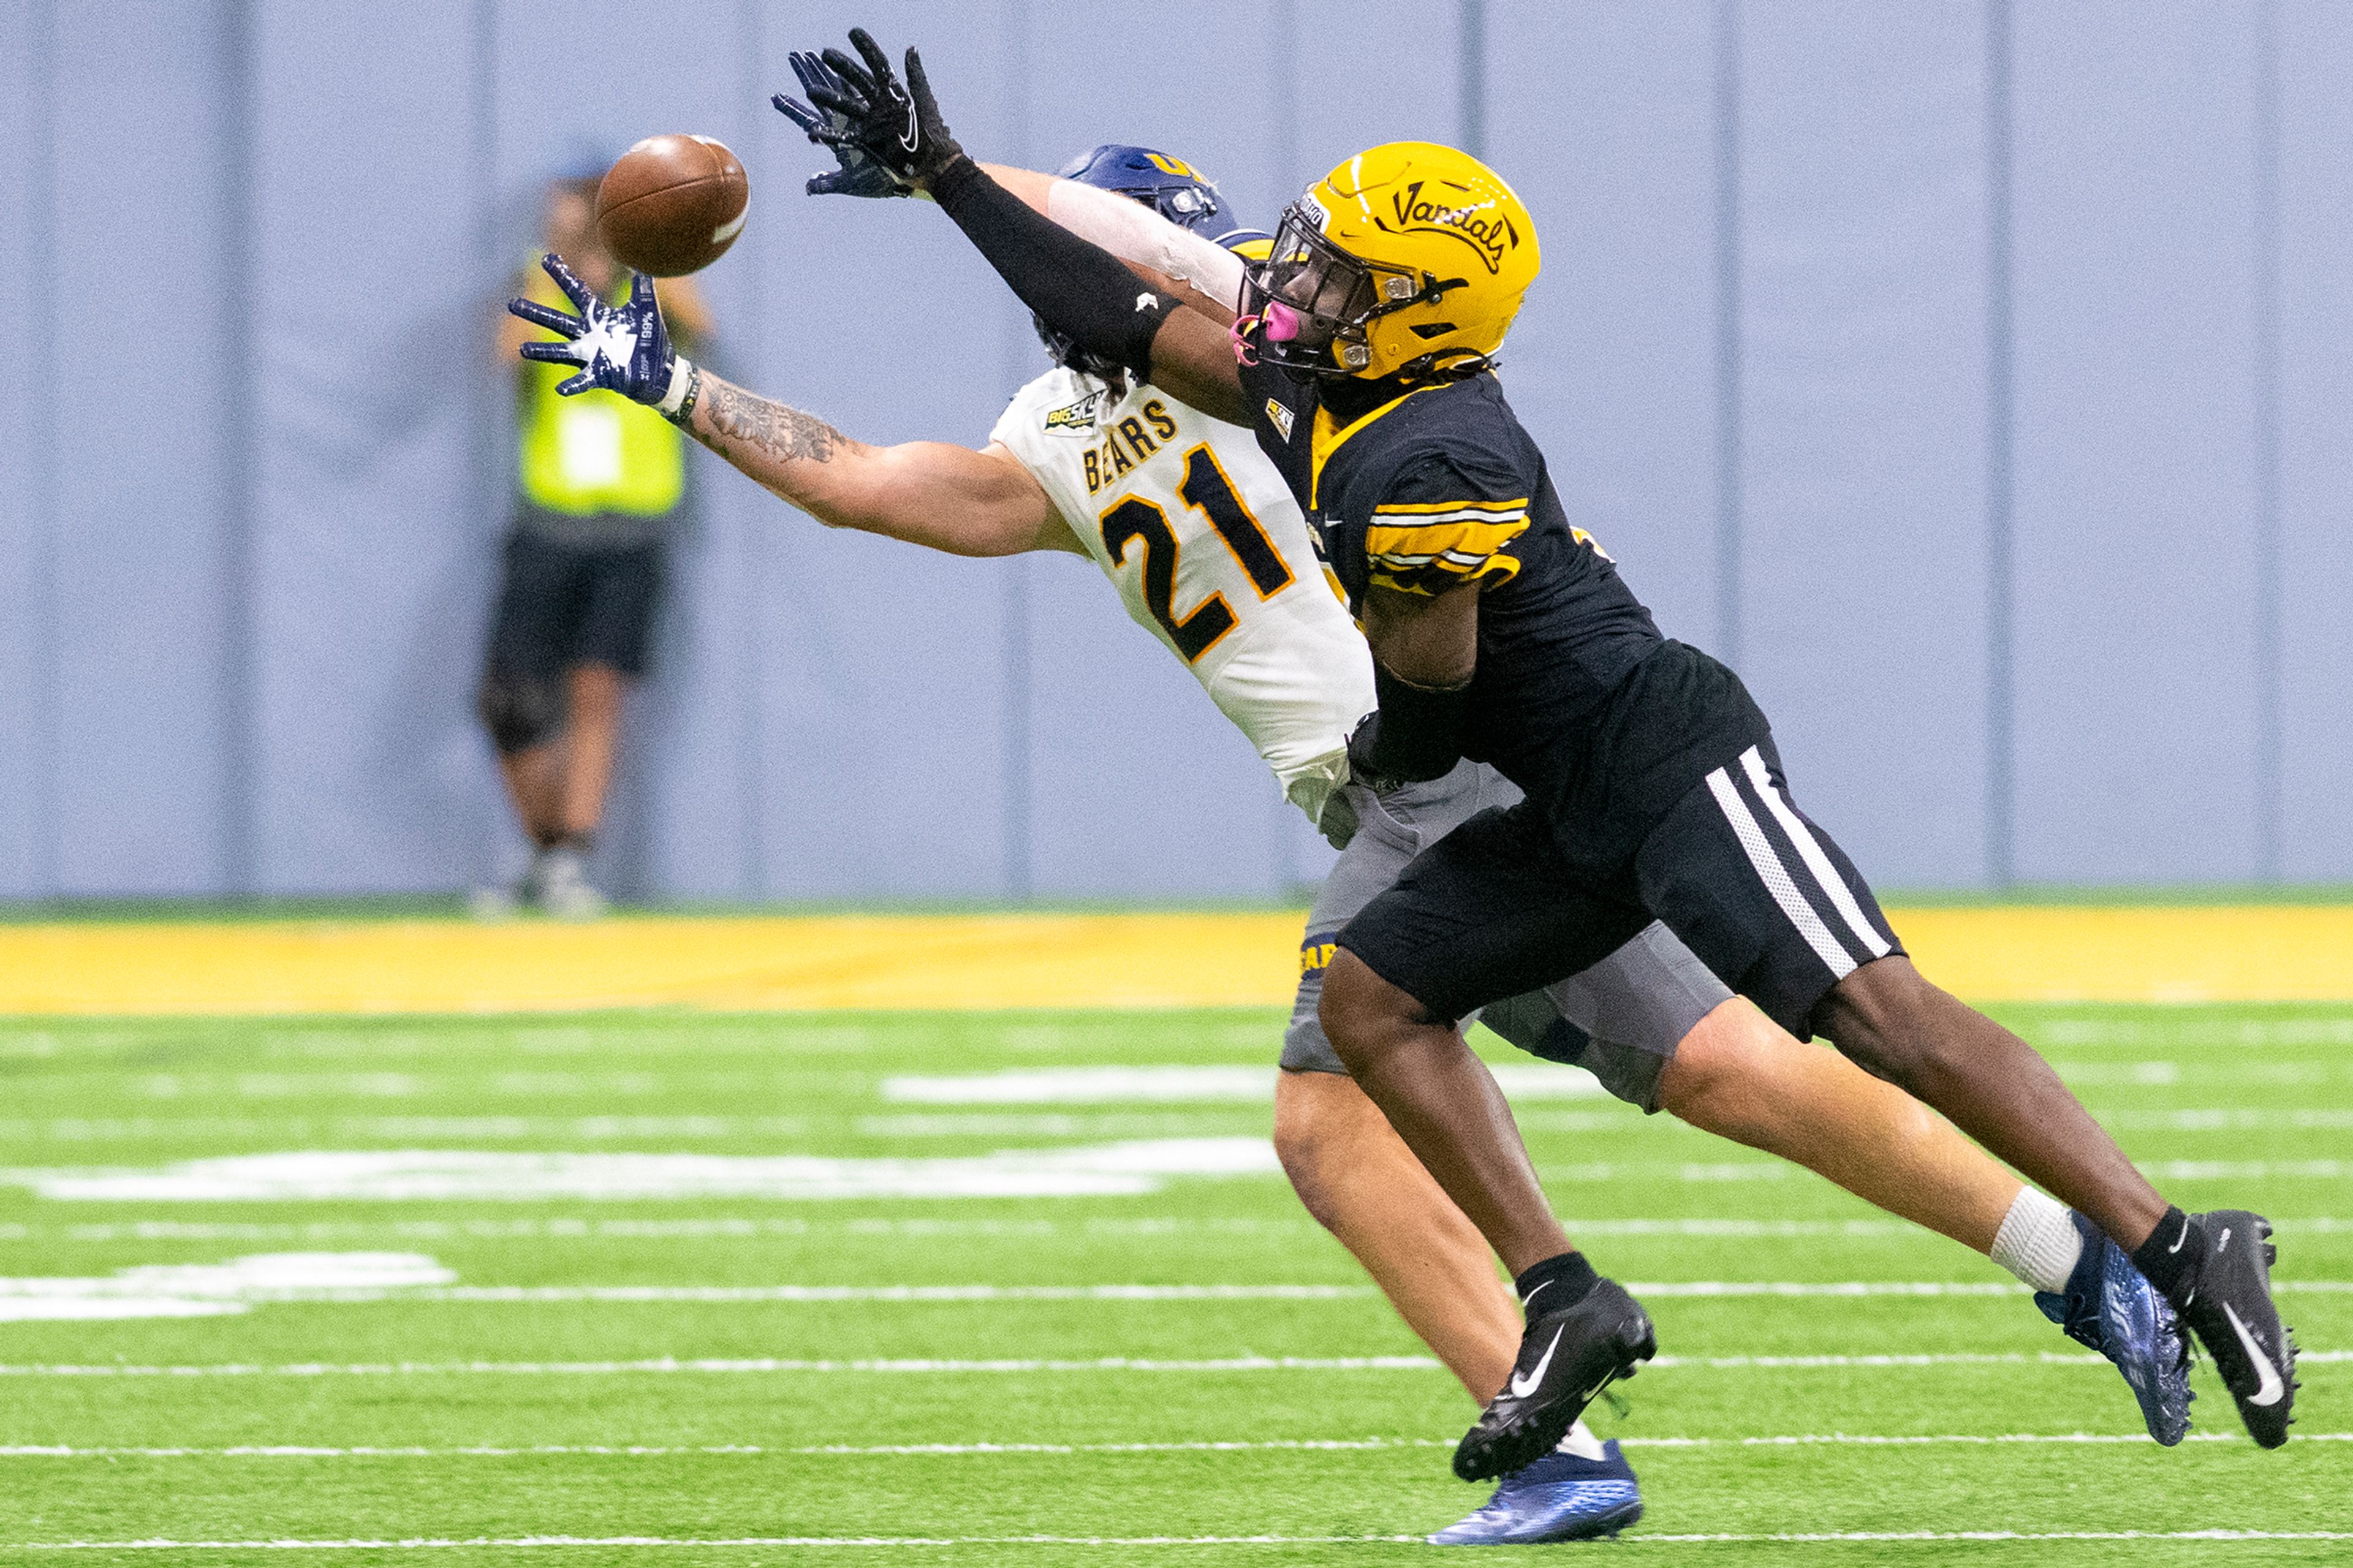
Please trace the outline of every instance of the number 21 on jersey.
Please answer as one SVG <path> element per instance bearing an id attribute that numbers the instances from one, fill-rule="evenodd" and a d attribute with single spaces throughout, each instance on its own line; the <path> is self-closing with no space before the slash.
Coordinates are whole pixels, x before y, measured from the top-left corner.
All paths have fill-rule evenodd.
<path id="1" fill-rule="evenodd" d="M 1179 576 L 1180 545 L 1165 508 L 1153 501 L 1131 495 L 1104 511 L 1100 520 L 1102 537 L 1112 562 L 1124 566 L 1130 543 L 1140 542 L 1143 552 L 1142 587 L 1150 612 L 1188 662 L 1197 661 L 1235 626 L 1237 618 L 1223 593 L 1212 589 L 1191 611 L 1180 617 L 1173 607 Z M 1202 443 L 1186 453 L 1184 477 L 1176 492 L 1189 509 L 1201 512 L 1249 579 L 1261 602 L 1269 599 L 1293 583 L 1293 573 L 1261 526 L 1243 503 L 1208 444 Z"/>

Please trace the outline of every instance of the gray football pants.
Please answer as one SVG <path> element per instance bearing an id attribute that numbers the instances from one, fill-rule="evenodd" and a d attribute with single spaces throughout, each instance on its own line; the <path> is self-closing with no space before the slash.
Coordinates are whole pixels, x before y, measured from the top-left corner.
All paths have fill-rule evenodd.
<path id="1" fill-rule="evenodd" d="M 1544 990 L 1505 999 L 1485 1008 L 1479 1017 L 1504 1038 L 1535 1056 L 1590 1069 L 1611 1094 L 1654 1113 L 1659 1076 L 1682 1038 L 1708 1013 L 1734 994 L 1662 924 L 1654 921 L 1600 963 Z M 1346 1073 L 1323 1030 L 1318 1016 L 1323 979 L 1335 936 L 1364 906 L 1390 885 L 1412 858 L 1482 809 L 1514 804 L 1520 792 L 1491 769 L 1467 761 L 1440 780 L 1404 785 L 1377 796 L 1359 784 L 1347 784 L 1361 824 L 1314 902 L 1303 944 L 1300 983 L 1281 1058 L 1284 1070 Z"/>

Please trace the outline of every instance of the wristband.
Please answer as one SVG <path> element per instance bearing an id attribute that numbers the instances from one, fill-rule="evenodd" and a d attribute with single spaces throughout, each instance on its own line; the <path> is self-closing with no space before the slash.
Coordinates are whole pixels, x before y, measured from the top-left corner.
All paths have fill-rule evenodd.
<path id="1" fill-rule="evenodd" d="M 682 427 L 687 426 L 699 395 L 701 376 L 700 369 L 683 356 L 676 356 L 673 361 L 670 382 L 663 396 L 654 406 L 665 418 Z"/>
<path id="2" fill-rule="evenodd" d="M 1373 773 L 1383 778 L 1407 782 L 1432 780 L 1445 775 L 1461 761 L 1470 704 L 1470 685 L 1443 689 L 1424 688 L 1404 680 L 1375 660 L 1376 689 L 1379 707 L 1363 748 Z M 1351 744 L 1352 761 L 1358 749 Z"/>

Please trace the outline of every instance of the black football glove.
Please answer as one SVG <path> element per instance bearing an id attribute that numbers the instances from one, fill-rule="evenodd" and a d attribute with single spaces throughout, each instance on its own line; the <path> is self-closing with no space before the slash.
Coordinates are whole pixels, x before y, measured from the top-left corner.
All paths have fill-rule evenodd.
<path id="1" fill-rule="evenodd" d="M 863 29 L 852 29 L 849 38 L 863 58 L 862 66 L 835 47 L 823 50 L 822 61 L 838 81 L 804 81 L 813 105 L 840 117 L 840 127 L 808 128 L 814 139 L 834 147 L 853 147 L 900 183 L 921 189 L 964 154 L 943 121 L 916 50 L 905 52 L 906 82 L 902 85 L 883 51 Z"/>
<path id="2" fill-rule="evenodd" d="M 809 195 L 837 194 L 878 198 L 914 195 L 916 187 L 897 178 L 854 142 L 844 139 L 852 122 L 839 110 L 822 110 L 780 91 L 771 97 L 775 107 L 804 130 L 812 143 L 830 147 L 840 166 L 811 176 L 805 186 Z M 787 58 L 806 93 L 814 99 L 821 89 L 839 98 L 848 94 L 848 84 L 816 55 L 796 50 Z"/>

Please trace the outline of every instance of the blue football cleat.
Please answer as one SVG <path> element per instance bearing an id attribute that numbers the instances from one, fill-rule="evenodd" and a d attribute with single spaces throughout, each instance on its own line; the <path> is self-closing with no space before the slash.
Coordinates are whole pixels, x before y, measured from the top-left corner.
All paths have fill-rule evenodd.
<path id="1" fill-rule="evenodd" d="M 1427 1538 L 1438 1545 L 1516 1544 L 1573 1541 L 1616 1534 L 1641 1519 L 1642 1508 L 1638 1483 L 1615 1438 L 1603 1445 L 1605 1458 L 1597 1460 L 1556 1451 L 1504 1479 L 1488 1503 L 1459 1522 Z"/>
<path id="2" fill-rule="evenodd" d="M 2063 1294 L 2035 1293 L 2036 1306 L 2073 1339 L 2098 1352 L 2117 1366 L 2136 1396 L 2151 1436 L 2168 1447 L 2181 1443 L 2189 1425 L 2189 1348 L 2173 1308 L 2132 1263 L 2128 1256 L 2080 1213 L 2070 1215 L 2084 1241 L 2084 1250 Z"/>

